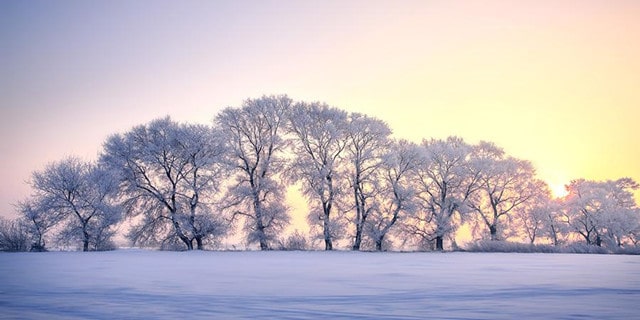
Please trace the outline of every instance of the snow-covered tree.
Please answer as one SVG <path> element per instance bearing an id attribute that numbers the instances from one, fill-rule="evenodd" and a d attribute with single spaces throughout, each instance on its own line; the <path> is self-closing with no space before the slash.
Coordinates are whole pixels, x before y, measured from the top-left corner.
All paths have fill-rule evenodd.
<path id="1" fill-rule="evenodd" d="M 366 234 L 374 241 L 376 250 L 381 251 L 383 244 L 391 230 L 404 215 L 409 216 L 413 215 L 415 210 L 414 197 L 416 190 L 413 175 L 420 160 L 418 147 L 414 144 L 405 140 L 391 142 L 383 157 L 378 173 L 377 191 L 372 199 L 372 211 L 366 223 Z"/>
<path id="2" fill-rule="evenodd" d="M 346 137 L 347 141 L 346 152 L 348 163 L 347 167 L 349 178 L 349 182 L 353 198 L 353 206 L 355 210 L 355 215 L 353 221 L 355 228 L 354 240 L 352 250 L 359 250 L 361 245 L 363 233 L 366 221 L 373 208 L 370 203 L 377 191 L 377 185 L 376 172 L 379 168 L 382 162 L 382 157 L 387 149 L 388 141 L 391 131 L 386 123 L 378 119 L 369 117 L 359 113 L 353 113 L 349 115 Z"/>
<path id="3" fill-rule="evenodd" d="M 586 243 L 601 246 L 603 243 L 611 247 L 622 246 L 626 238 L 630 237 L 640 224 L 640 210 L 635 202 L 633 191 L 638 188 L 638 184 L 629 177 L 616 180 L 598 181 L 592 181 L 581 179 L 572 181 L 567 187 L 569 193 L 565 198 L 564 204 L 566 212 L 566 220 L 573 231 L 583 237 Z"/>
<path id="4" fill-rule="evenodd" d="M 54 208 L 46 203 L 41 203 L 44 201 L 49 201 L 49 198 L 41 197 L 32 197 L 18 203 L 16 207 L 22 218 L 26 222 L 28 227 L 27 229 L 31 243 L 30 246 L 30 250 L 38 252 L 47 250 L 46 243 L 48 235 L 53 228 L 63 220 L 65 216 L 63 212 L 58 211 Z"/>
<path id="5" fill-rule="evenodd" d="M 334 217 L 336 212 L 336 198 L 339 194 L 340 163 L 346 143 L 347 113 L 341 110 L 319 103 L 297 103 L 290 114 L 288 127 L 292 137 L 291 146 L 293 153 L 293 157 L 288 173 L 290 180 L 301 183 L 301 191 L 308 200 L 311 210 L 309 218 L 310 223 L 314 226 L 320 223 L 326 250 L 333 250 L 333 240 L 343 233 Z"/>
<path id="6" fill-rule="evenodd" d="M 71 157 L 50 164 L 42 171 L 33 172 L 31 183 L 34 193 L 31 200 L 40 205 L 36 207 L 25 207 L 23 212 L 25 216 L 40 220 L 42 214 L 51 216 L 43 219 L 49 221 L 56 220 L 55 216 L 62 219 L 63 227 L 58 238 L 63 242 L 69 242 L 78 241 L 82 243 L 83 251 L 98 250 L 109 248 L 111 239 L 114 234 L 113 227 L 121 220 L 121 209 L 113 200 L 117 185 L 112 173 L 92 163 L 84 162 L 77 158 Z M 34 220 L 34 225 L 43 228 L 39 231 L 41 235 L 48 226 Z M 44 242 L 40 238 L 38 245 L 42 244 L 44 247 Z"/>
<path id="7" fill-rule="evenodd" d="M 502 220 L 508 219 L 513 212 L 544 190 L 544 183 L 535 178 L 535 170 L 530 162 L 506 156 L 503 150 L 488 142 L 481 142 L 473 150 L 472 169 L 473 174 L 478 175 L 478 191 L 473 193 L 466 205 L 476 212 L 480 220 L 489 230 L 490 240 L 497 240 L 501 237 L 503 230 L 499 230 Z"/>
<path id="8" fill-rule="evenodd" d="M 420 163 L 416 169 L 417 189 L 418 187 L 417 199 L 422 209 L 413 217 L 407 227 L 411 234 L 419 237 L 421 241 L 430 240 L 435 240 L 436 250 L 444 250 L 444 239 L 456 231 L 457 225 L 453 223 L 455 214 L 466 214 L 468 210 L 467 202 L 478 187 L 478 181 L 480 174 L 470 169 L 470 159 L 473 148 L 458 137 L 449 137 L 445 140 L 435 139 L 423 141 L 421 148 L 421 156 Z"/>
<path id="9" fill-rule="evenodd" d="M 207 126 L 178 124 L 167 117 L 152 121 L 148 124 L 136 126 L 128 132 L 111 136 L 104 145 L 104 150 L 100 160 L 104 165 L 119 174 L 120 196 L 130 217 L 139 217 L 139 223 L 133 227 L 129 235 L 134 242 L 146 245 L 160 245 L 164 247 L 174 247 L 181 244 L 188 250 L 194 249 L 194 241 L 197 249 L 203 249 L 205 241 L 214 241 L 225 234 L 227 229 L 226 223 L 220 214 L 214 214 L 213 200 L 219 192 L 219 187 L 223 177 L 221 157 L 225 150 L 219 134 Z"/>
<path id="10" fill-rule="evenodd" d="M 226 208 L 232 209 L 234 218 L 240 216 L 244 218 L 248 243 L 259 243 L 261 250 L 268 250 L 271 245 L 277 244 L 279 233 L 283 231 L 290 219 L 284 199 L 285 187 L 281 181 L 280 177 L 285 165 L 281 155 L 286 146 L 286 142 L 283 136 L 292 100 L 286 96 L 264 96 L 258 99 L 247 99 L 240 108 L 226 108 L 215 117 L 215 125 L 224 135 L 228 149 L 226 160 L 234 169 L 235 179 L 228 191 Z"/>
<path id="11" fill-rule="evenodd" d="M 556 246 L 558 239 L 557 221 L 554 217 L 558 211 L 553 200 L 551 198 L 551 194 L 550 190 L 546 184 L 541 184 L 541 188 L 540 192 L 536 194 L 528 201 L 519 207 L 514 209 L 512 226 L 516 227 L 514 231 L 521 234 L 533 245 L 540 237 L 548 236 Z"/>

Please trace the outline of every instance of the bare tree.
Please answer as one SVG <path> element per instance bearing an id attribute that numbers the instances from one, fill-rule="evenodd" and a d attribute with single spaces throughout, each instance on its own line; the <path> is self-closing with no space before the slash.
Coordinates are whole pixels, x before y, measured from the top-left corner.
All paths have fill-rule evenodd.
<path id="1" fill-rule="evenodd" d="M 479 175 L 479 188 L 467 203 L 469 207 L 475 211 L 480 219 L 489 230 L 491 240 L 499 240 L 501 232 L 499 229 L 501 220 L 508 218 L 513 211 L 531 199 L 544 188 L 544 182 L 535 179 L 535 171 L 530 162 L 505 156 L 504 151 L 491 143 L 481 142 L 474 151 L 473 172 Z"/>
<path id="2" fill-rule="evenodd" d="M 332 215 L 335 210 L 336 201 L 339 185 L 337 181 L 340 177 L 340 163 L 346 143 L 347 115 L 344 111 L 318 103 L 299 103 L 291 110 L 289 125 L 289 130 L 293 136 L 291 144 L 294 156 L 288 171 L 291 181 L 302 181 L 301 188 L 302 192 L 307 198 L 312 209 L 309 218 L 312 225 L 322 222 L 322 232 L 326 250 L 333 250 L 333 239 L 339 236 L 341 230 L 335 230 L 337 225 Z"/>
<path id="3" fill-rule="evenodd" d="M 167 118 L 152 121 L 146 125 L 137 126 L 123 135 L 118 134 L 110 137 L 105 144 L 103 153 L 100 160 L 104 165 L 119 173 L 120 183 L 120 196 L 130 217 L 141 217 L 140 223 L 134 226 L 129 236 L 136 243 L 159 245 L 165 247 L 180 243 L 188 250 L 197 249 L 203 249 L 206 239 L 215 239 L 224 235 L 227 229 L 224 219 L 219 215 L 214 214 L 212 200 L 216 195 L 222 179 L 221 157 L 225 150 L 219 135 L 208 126 L 198 125 L 181 125 Z"/>
<path id="4" fill-rule="evenodd" d="M 416 208 L 414 201 L 416 190 L 412 175 L 414 174 L 420 160 L 417 145 L 404 140 L 390 142 L 388 151 L 383 157 L 379 172 L 378 191 L 373 199 L 373 211 L 366 224 L 366 229 L 367 233 L 374 241 L 376 250 L 381 251 L 385 240 L 390 231 L 396 224 L 403 213 L 411 216 Z"/>
<path id="5" fill-rule="evenodd" d="M 453 222 L 454 214 L 460 214 L 461 219 L 468 211 L 467 202 L 477 189 L 480 174 L 470 169 L 470 159 L 473 148 L 458 137 L 450 137 L 445 140 L 432 139 L 422 141 L 422 158 L 417 168 L 418 201 L 423 210 L 413 217 L 414 222 L 409 225 L 411 233 L 420 237 L 426 237 L 430 241 L 435 240 L 436 250 L 444 250 L 444 238 L 455 232 L 457 227 Z"/>
<path id="6" fill-rule="evenodd" d="M 34 190 L 33 201 L 39 204 L 38 207 L 25 207 L 25 216 L 34 218 L 34 224 L 42 229 L 38 232 L 42 233 L 49 227 L 44 220 L 54 221 L 58 218 L 42 218 L 37 215 L 60 215 L 63 220 L 64 226 L 60 234 L 61 241 L 81 241 L 83 251 L 96 250 L 103 248 L 110 240 L 113 233 L 108 231 L 120 221 L 120 209 L 113 201 L 112 197 L 117 186 L 111 173 L 91 163 L 84 162 L 77 158 L 70 157 L 61 161 L 49 164 L 43 171 L 35 171 L 32 176 L 31 185 Z M 31 211 L 35 209 L 37 214 Z M 39 218 L 40 222 L 36 222 Z"/>
<path id="7" fill-rule="evenodd" d="M 247 243 L 259 243 L 261 250 L 268 250 L 271 244 L 277 243 L 278 234 L 283 230 L 290 220 L 284 200 L 285 187 L 277 176 L 284 170 L 284 162 L 280 156 L 286 145 L 283 135 L 284 127 L 293 101 L 286 96 L 264 96 L 258 99 L 250 99 L 245 101 L 240 109 L 228 108 L 219 113 L 215 119 L 215 124 L 224 133 L 229 151 L 226 155 L 228 163 L 235 169 L 235 181 L 228 191 L 226 208 L 232 208 L 234 217 L 242 216 L 245 221 L 244 229 L 247 233 Z"/>
<path id="8" fill-rule="evenodd" d="M 368 202 L 374 197 L 377 191 L 375 175 L 381 164 L 384 151 L 387 150 L 388 138 L 391 133 L 391 131 L 385 122 L 375 118 L 371 118 L 365 115 L 357 113 L 352 113 L 349 117 L 349 123 L 347 131 L 347 145 L 346 149 L 347 153 L 349 176 L 349 183 L 353 194 L 355 213 L 353 220 L 355 227 L 354 240 L 352 250 L 359 250 L 362 242 L 363 231 L 368 217 L 371 212 L 372 208 Z"/>

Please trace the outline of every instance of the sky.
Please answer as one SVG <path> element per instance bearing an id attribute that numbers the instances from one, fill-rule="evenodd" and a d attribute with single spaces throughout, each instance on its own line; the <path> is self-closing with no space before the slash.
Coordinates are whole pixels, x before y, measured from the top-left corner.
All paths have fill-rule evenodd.
<path id="1" fill-rule="evenodd" d="M 601 180 L 630 177 L 640 182 L 640 149 L 637 126 L 640 115 L 640 1 L 248 1 L 20 1 L 0 0 L 0 216 L 15 217 L 14 204 L 30 195 L 28 181 L 33 171 L 71 155 L 93 161 L 109 134 L 125 132 L 134 126 L 167 115 L 178 121 L 209 124 L 219 110 L 265 94 L 287 94 L 295 100 L 320 101 L 349 111 L 364 113 L 387 121 L 397 137 L 415 141 L 457 135 L 472 143 L 491 140 L 511 155 L 532 161 L 540 178 L 555 188 L 578 178 Z"/>

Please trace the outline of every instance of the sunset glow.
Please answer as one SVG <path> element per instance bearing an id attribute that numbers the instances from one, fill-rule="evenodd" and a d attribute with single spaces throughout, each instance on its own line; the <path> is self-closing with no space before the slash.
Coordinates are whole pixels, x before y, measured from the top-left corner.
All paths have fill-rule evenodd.
<path id="1" fill-rule="evenodd" d="M 321 101 L 349 111 L 365 113 L 387 121 L 396 136 L 416 141 L 458 135 L 470 143 L 486 140 L 494 142 L 512 156 L 532 161 L 540 178 L 550 184 L 555 196 L 563 196 L 565 182 L 580 178 L 598 180 L 630 177 L 640 182 L 640 153 L 637 124 L 640 114 L 640 3 L 636 1 L 354 1 L 210 1 L 206 2 L 104 1 L 1 1 L 0 6 L 0 152 L 3 156 L 0 172 L 0 216 L 15 217 L 13 204 L 29 195 L 29 173 L 70 154 L 93 160 L 109 135 L 169 114 L 175 120 L 209 124 L 220 109 L 263 94 L 287 94 L 295 100 Z"/>

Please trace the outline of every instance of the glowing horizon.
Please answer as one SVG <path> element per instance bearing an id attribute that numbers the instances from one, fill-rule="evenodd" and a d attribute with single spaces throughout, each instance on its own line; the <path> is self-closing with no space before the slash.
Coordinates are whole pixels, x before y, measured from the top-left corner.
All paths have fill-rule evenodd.
<path id="1" fill-rule="evenodd" d="M 494 142 L 512 156 L 531 161 L 555 193 L 573 179 L 609 180 L 628 176 L 640 182 L 640 147 L 637 141 L 637 123 L 640 115 L 640 2 L 565 1 L 560 3 L 533 1 L 444 2 L 328 1 L 320 3 L 277 1 L 157 3 L 152 1 L 79 3 L 70 1 L 40 2 L 3 1 L 0 5 L 0 58 L 1 151 L 2 155 L 0 216 L 14 216 L 12 204 L 28 196 L 30 173 L 68 155 L 94 158 L 106 136 L 169 114 L 175 120 L 210 124 L 215 114 L 227 105 L 238 106 L 242 100 L 266 94 L 287 94 L 295 100 L 320 101 L 353 112 L 365 113 L 388 122 L 395 136 L 415 141 L 458 135 L 471 144 L 483 140 Z"/>

